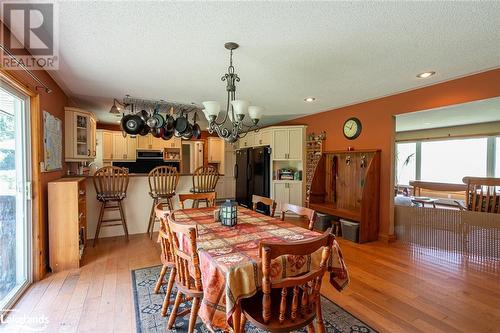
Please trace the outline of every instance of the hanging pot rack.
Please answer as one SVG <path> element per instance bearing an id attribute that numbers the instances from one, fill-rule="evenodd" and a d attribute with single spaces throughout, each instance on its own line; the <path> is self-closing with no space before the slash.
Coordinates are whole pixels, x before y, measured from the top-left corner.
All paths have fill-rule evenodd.
<path id="1" fill-rule="evenodd" d="M 128 109 L 131 112 L 137 112 L 141 110 L 145 110 L 147 111 L 154 110 L 158 110 L 158 112 L 162 112 L 169 113 L 172 107 L 176 115 L 188 114 L 202 110 L 202 107 L 193 103 L 183 103 L 174 101 L 156 100 L 152 99 L 136 98 L 128 95 L 123 98 L 122 103 L 126 110 Z M 133 106 L 133 109 L 130 107 Z"/>

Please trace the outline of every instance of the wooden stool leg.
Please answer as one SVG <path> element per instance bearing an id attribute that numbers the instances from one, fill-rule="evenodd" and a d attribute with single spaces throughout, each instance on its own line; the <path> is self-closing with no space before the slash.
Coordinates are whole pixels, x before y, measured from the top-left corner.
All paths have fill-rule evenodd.
<path id="1" fill-rule="evenodd" d="M 166 273 L 168 267 L 164 265 L 163 265 L 159 275 L 159 277 L 155 286 L 154 293 L 157 294 L 158 294 L 160 288 L 163 282 L 164 276 Z"/>
<path id="2" fill-rule="evenodd" d="M 182 298 L 182 293 L 179 291 L 178 290 L 175 300 L 174 305 L 167 324 L 168 329 L 172 329 L 175 323 L 179 306 Z"/>
<path id="3" fill-rule="evenodd" d="M 101 204 L 100 212 L 98 220 L 98 225 L 97 223 L 96 231 L 93 243 L 93 247 L 95 247 L 99 234 L 101 226 L 104 213 L 105 206 L 105 202 L 104 200 Z"/>
<path id="4" fill-rule="evenodd" d="M 120 216 L 122 220 L 122 223 L 125 234 L 126 241 L 129 241 L 129 237 L 127 225 L 125 216 L 124 211 L 122 205 L 122 200 L 118 201 L 118 205 L 120 213 Z"/>
<path id="5" fill-rule="evenodd" d="M 188 333 L 192 333 L 194 332 L 194 328 L 197 320 L 199 308 L 200 308 L 200 298 L 196 297 L 195 297 L 192 302 L 192 306 L 191 311 L 189 322 Z"/>
<path id="6" fill-rule="evenodd" d="M 147 233 L 150 234 L 150 238 L 152 239 L 152 230 L 154 227 L 154 222 L 155 206 L 157 201 L 154 197 L 153 199 L 152 206 L 150 211 L 149 220 L 148 224 Z"/>
<path id="7" fill-rule="evenodd" d="M 316 312 L 317 318 L 316 316 L 317 325 L 317 329 L 319 333 L 324 333 L 325 331 L 325 327 L 322 313 L 321 302 L 321 296 L 318 296 L 315 306 L 316 308 Z"/>
<path id="8" fill-rule="evenodd" d="M 169 304 L 172 291 L 175 280 L 176 274 L 176 269 L 174 266 L 171 270 L 169 279 L 163 305 L 162 306 L 161 314 L 162 316 L 166 316 L 168 309 Z"/>

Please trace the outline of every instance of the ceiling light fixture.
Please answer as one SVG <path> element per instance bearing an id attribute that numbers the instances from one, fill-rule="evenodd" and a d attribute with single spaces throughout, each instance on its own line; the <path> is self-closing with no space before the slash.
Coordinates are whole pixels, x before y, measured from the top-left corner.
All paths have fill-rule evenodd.
<path id="1" fill-rule="evenodd" d="M 305 100 L 303 101 L 310 103 L 314 102 L 316 99 L 315 97 L 308 97 L 303 99 Z"/>
<path id="2" fill-rule="evenodd" d="M 436 72 L 434 71 L 430 71 L 428 72 L 424 72 L 417 75 L 418 78 L 428 78 L 436 74 Z"/>
<path id="3" fill-rule="evenodd" d="M 116 114 L 120 114 L 120 111 L 121 109 L 115 105 L 118 103 L 118 104 L 123 106 L 119 101 L 114 98 L 113 102 L 113 106 L 110 109 L 109 113 Z"/>
<path id="4" fill-rule="evenodd" d="M 216 121 L 221 110 L 219 102 L 215 101 L 206 101 L 202 103 L 205 109 L 202 110 L 209 123 L 208 131 L 211 135 L 215 131 L 218 136 L 232 143 L 245 136 L 249 131 L 253 129 L 257 130 L 257 125 L 263 114 L 264 109 L 262 107 L 249 105 L 249 102 L 244 100 L 236 100 L 236 83 L 241 80 L 235 72 L 233 65 L 233 51 L 239 47 L 238 43 L 229 42 L 224 45 L 226 49 L 230 51 L 230 58 L 228 72 L 222 76 L 221 80 L 226 82 L 227 99 L 226 106 L 226 112 L 221 122 Z M 252 121 L 252 124 L 244 124 L 243 122 L 247 112 Z M 245 130 L 247 133 L 240 133 Z"/>

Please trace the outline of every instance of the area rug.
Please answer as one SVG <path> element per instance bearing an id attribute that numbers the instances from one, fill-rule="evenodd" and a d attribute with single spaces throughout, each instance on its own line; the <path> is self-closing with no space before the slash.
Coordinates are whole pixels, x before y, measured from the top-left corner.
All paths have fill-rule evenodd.
<path id="1" fill-rule="evenodd" d="M 132 284 L 133 288 L 137 333 L 144 333 L 167 332 L 187 332 L 189 316 L 182 317 L 177 318 L 175 327 L 171 330 L 166 329 L 166 324 L 168 317 L 161 317 L 161 309 L 165 293 L 166 284 L 164 284 L 161 289 L 159 294 L 154 294 L 154 288 L 162 266 L 155 266 L 132 271 Z M 339 306 L 324 297 L 321 297 L 324 320 L 327 332 L 338 333 L 369 333 L 376 332 L 375 330 Z M 195 333 L 204 333 L 209 331 L 198 318 Z M 255 333 L 265 332 L 248 323 L 244 332 Z M 191 304 L 181 304 L 181 309 L 185 307 L 189 307 Z M 168 272 L 164 279 L 168 279 Z M 306 330 L 302 330 L 298 332 L 306 332 Z"/>

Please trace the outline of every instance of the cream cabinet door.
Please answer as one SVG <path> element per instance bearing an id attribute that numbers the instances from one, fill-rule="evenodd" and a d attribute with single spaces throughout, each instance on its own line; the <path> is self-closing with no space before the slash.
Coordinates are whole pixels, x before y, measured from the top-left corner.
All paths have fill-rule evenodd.
<path id="1" fill-rule="evenodd" d="M 102 134 L 102 151 L 103 157 L 102 157 L 104 161 L 108 161 L 112 159 L 113 159 L 113 132 L 103 131 Z"/>
<path id="2" fill-rule="evenodd" d="M 137 138 L 137 149 L 147 150 L 152 149 L 152 138 L 153 138 L 151 134 L 148 134 L 145 136 L 138 135 Z"/>
<path id="3" fill-rule="evenodd" d="M 293 128 L 288 130 L 288 154 L 287 159 L 291 159 L 298 160 L 302 159 L 302 155 L 303 139 L 302 134 L 303 132 L 301 128 Z"/>
<path id="4" fill-rule="evenodd" d="M 125 152 L 125 158 L 126 160 L 135 161 L 136 159 L 137 139 L 137 137 L 132 137 L 128 134 L 125 140 L 126 147 Z"/>
<path id="5" fill-rule="evenodd" d="M 165 147 L 169 147 L 169 141 L 166 141 L 161 138 L 156 138 L 151 135 L 151 148 L 149 149 L 155 150 L 159 150 L 163 151 Z"/>
<path id="6" fill-rule="evenodd" d="M 274 143 L 273 150 L 273 159 L 279 159 L 283 160 L 288 158 L 289 148 L 289 130 L 287 129 L 277 129 L 273 131 L 273 139 Z"/>
<path id="7" fill-rule="evenodd" d="M 90 117 L 90 126 L 89 131 L 90 129 L 90 136 L 89 134 L 90 140 L 90 145 L 91 153 L 91 157 L 95 158 L 97 153 L 96 142 L 96 120 L 94 117 Z"/>
<path id="8" fill-rule="evenodd" d="M 270 145 L 272 140 L 272 131 L 268 130 L 264 130 L 262 131 L 256 132 L 254 138 L 254 146 L 257 146 Z"/>
<path id="9" fill-rule="evenodd" d="M 126 142 L 126 138 L 124 138 L 121 132 L 113 132 L 113 160 L 125 160 L 126 158 L 127 153 Z"/>
<path id="10" fill-rule="evenodd" d="M 181 138 L 177 138 L 175 136 L 170 139 L 166 141 L 162 140 L 164 141 L 164 147 L 167 148 L 182 148 L 182 142 Z"/>
<path id="11" fill-rule="evenodd" d="M 224 143 L 223 139 L 211 137 L 209 137 L 208 140 L 208 162 L 211 163 L 219 163 L 223 161 L 224 155 Z"/>
<path id="12" fill-rule="evenodd" d="M 303 206 L 302 193 L 302 184 L 301 182 L 295 183 L 288 183 L 284 184 L 287 185 L 289 194 L 289 203 L 294 205 Z"/>
<path id="13" fill-rule="evenodd" d="M 248 132 L 245 137 L 240 139 L 239 142 L 239 148 L 243 148 L 250 147 L 254 146 L 254 142 L 255 134 L 252 130 L 252 132 Z"/>
<path id="14" fill-rule="evenodd" d="M 286 183 L 278 183 L 278 182 L 273 184 L 273 199 L 274 199 L 276 203 L 280 204 L 281 203 L 288 203 L 289 201 L 289 192 Z"/>

